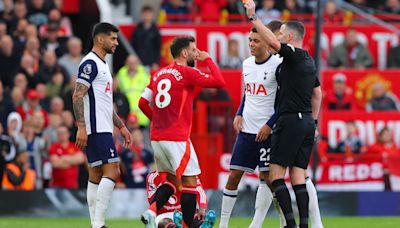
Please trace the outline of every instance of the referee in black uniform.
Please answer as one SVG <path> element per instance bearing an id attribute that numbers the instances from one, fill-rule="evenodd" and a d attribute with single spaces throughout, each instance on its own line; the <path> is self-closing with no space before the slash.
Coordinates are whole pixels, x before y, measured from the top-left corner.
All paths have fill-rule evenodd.
<path id="1" fill-rule="evenodd" d="M 278 38 L 268 29 L 262 23 L 257 17 L 255 13 L 255 5 L 253 0 L 248 0 L 245 4 L 247 15 L 261 36 L 279 55 L 283 57 L 283 61 L 280 67 L 277 71 L 277 78 L 279 87 L 279 91 L 277 107 L 279 111 L 279 117 L 272 138 L 270 164 L 270 172 L 269 177 L 272 183 L 273 189 L 279 202 L 286 219 L 287 227 L 297 227 L 294 218 L 289 192 L 284 181 L 284 177 L 287 167 L 289 167 L 289 172 L 296 198 L 300 216 L 300 228 L 304 228 L 308 227 L 308 208 L 309 198 L 305 183 L 305 174 L 309 161 L 312 149 L 316 127 L 316 120 L 313 116 L 312 103 L 312 99 L 314 87 L 319 87 L 319 82 L 316 73 L 316 69 L 314 61 L 307 51 L 302 49 L 302 45 L 304 37 L 305 29 L 303 24 L 299 22 L 293 21 L 288 22 L 282 25 Z"/>

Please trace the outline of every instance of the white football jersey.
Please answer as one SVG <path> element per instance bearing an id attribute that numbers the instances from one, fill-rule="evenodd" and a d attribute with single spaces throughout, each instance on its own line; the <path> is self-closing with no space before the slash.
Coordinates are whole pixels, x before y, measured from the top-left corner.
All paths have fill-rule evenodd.
<path id="1" fill-rule="evenodd" d="M 77 82 L 81 83 L 90 88 L 84 98 L 84 112 L 87 134 L 89 135 L 95 133 L 105 133 L 103 132 L 113 133 L 113 101 L 112 80 L 112 76 L 108 64 L 95 53 L 90 51 L 82 60 L 79 67 Z"/>
<path id="2" fill-rule="evenodd" d="M 242 132 L 253 134 L 257 134 L 260 129 L 270 118 L 274 113 L 274 106 L 278 85 L 275 74 L 277 68 L 282 62 L 282 58 L 276 55 L 272 55 L 264 63 L 256 63 L 254 55 L 243 61 L 243 76 L 245 95 L 245 101 L 242 115 L 244 120 L 243 125 Z"/>

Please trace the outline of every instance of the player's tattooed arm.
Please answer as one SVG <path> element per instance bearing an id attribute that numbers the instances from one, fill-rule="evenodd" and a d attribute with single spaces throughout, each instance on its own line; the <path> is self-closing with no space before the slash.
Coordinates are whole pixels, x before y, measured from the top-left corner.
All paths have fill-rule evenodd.
<path id="1" fill-rule="evenodd" d="M 115 126 L 119 129 L 120 129 L 125 126 L 124 125 L 124 124 L 115 111 L 113 113 L 113 122 Z"/>
<path id="2" fill-rule="evenodd" d="M 78 124 L 78 126 L 85 126 L 84 111 L 84 105 L 83 98 L 87 92 L 89 88 L 83 84 L 78 82 L 77 81 L 75 88 L 75 90 L 73 96 L 73 108 L 76 120 Z"/>

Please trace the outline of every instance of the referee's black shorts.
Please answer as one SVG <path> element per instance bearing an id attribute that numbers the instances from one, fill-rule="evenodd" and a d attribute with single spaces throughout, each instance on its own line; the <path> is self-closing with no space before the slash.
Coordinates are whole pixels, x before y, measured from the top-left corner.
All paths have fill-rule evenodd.
<path id="1" fill-rule="evenodd" d="M 308 165 L 314 141 L 314 137 L 316 125 L 312 117 L 311 113 L 284 113 L 279 117 L 272 135 L 270 164 L 279 164 L 284 167 L 297 167 L 306 169 Z"/>

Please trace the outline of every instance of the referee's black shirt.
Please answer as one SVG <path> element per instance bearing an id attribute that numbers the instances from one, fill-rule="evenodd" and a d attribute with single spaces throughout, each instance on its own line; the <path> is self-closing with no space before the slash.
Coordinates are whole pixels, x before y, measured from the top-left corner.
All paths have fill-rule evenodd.
<path id="1" fill-rule="evenodd" d="M 280 114 L 287 113 L 296 113 L 300 112 L 305 113 L 312 113 L 311 103 L 311 99 L 313 92 L 313 88 L 319 86 L 319 81 L 316 75 L 316 69 L 314 61 L 307 51 L 297 48 L 295 48 L 289 44 L 281 44 L 281 48 L 278 54 L 283 57 L 283 61 L 277 72 L 277 79 L 279 88 L 278 103 L 278 109 Z"/>

